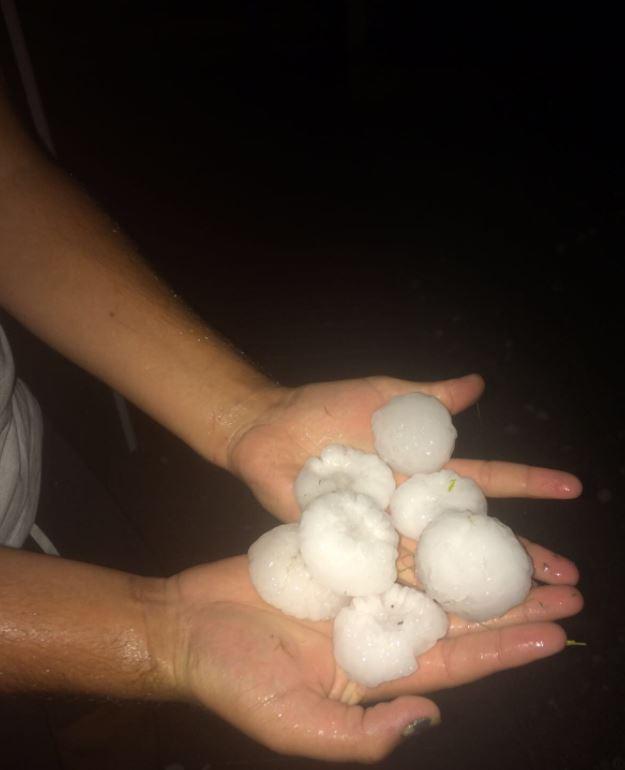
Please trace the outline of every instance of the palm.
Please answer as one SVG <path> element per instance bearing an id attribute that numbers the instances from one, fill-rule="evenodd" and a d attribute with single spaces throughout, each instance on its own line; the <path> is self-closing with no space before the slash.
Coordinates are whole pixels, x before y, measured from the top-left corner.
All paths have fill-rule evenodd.
<path id="1" fill-rule="evenodd" d="M 582 607 L 581 595 L 571 587 L 577 580 L 577 570 L 571 562 L 535 544 L 525 543 L 535 564 L 535 578 L 548 584 L 535 586 L 524 604 L 488 624 L 468 624 L 452 616 L 447 637 L 419 659 L 419 669 L 412 675 L 369 691 L 348 681 L 335 665 L 332 653 L 331 624 L 296 621 L 263 603 L 249 583 L 246 560 L 233 560 L 183 573 L 181 581 L 193 643 L 194 674 L 209 706 L 211 688 L 218 680 L 220 694 L 217 711 L 250 734 L 274 748 L 325 758 L 375 758 L 386 754 L 398 740 L 402 727 L 417 717 L 438 715 L 434 704 L 416 695 L 467 682 L 559 651 L 564 643 L 563 631 L 551 621 L 574 614 Z M 437 396 L 454 415 L 477 401 L 484 385 L 477 375 L 438 383 L 422 384 L 380 377 L 308 386 L 282 392 L 279 401 L 258 417 L 230 446 L 230 467 L 249 485 L 261 503 L 283 521 L 295 520 L 300 516 L 293 493 L 293 481 L 305 461 L 331 443 L 341 443 L 367 451 L 374 449 L 370 424 L 372 413 L 394 396 L 417 391 Z M 459 473 L 473 478 L 488 496 L 514 496 L 568 498 L 577 496 L 582 488 L 577 478 L 559 471 L 509 463 L 453 459 L 448 465 Z M 414 584 L 413 559 L 414 543 L 403 539 L 398 566 L 401 581 Z M 366 710 L 356 704 L 362 700 L 388 700 Z M 219 570 L 219 579 L 211 582 L 205 570 Z"/>
<path id="2" fill-rule="evenodd" d="M 264 507 L 286 522 L 298 519 L 299 513 L 292 491 L 294 478 L 308 458 L 319 454 L 323 447 L 331 443 L 342 443 L 369 451 L 373 450 L 370 424 L 371 414 L 387 400 L 369 379 L 305 386 L 289 393 L 286 399 L 257 422 L 239 439 L 231 454 L 233 470 L 247 483 Z"/>
<path id="3" fill-rule="evenodd" d="M 318 455 L 329 443 L 340 443 L 372 452 L 371 414 L 394 396 L 418 390 L 438 397 L 454 415 L 478 400 L 483 388 L 483 381 L 475 375 L 458 379 L 429 384 L 416 383 L 383 377 L 311 385 L 284 392 L 284 397 L 256 420 L 232 445 L 230 451 L 230 468 L 245 481 L 265 508 L 284 521 L 294 521 L 300 516 L 293 494 L 293 481 L 307 458 Z M 509 463 L 459 460 L 454 458 L 448 465 L 461 474 L 474 478 L 488 496 L 575 497 L 580 492 L 579 481 L 568 474 L 556 471 Z"/>
<path id="4" fill-rule="evenodd" d="M 223 717 L 262 742 L 278 750 L 286 750 L 279 739 L 291 734 L 298 722 L 304 725 L 309 718 L 304 712 L 310 710 L 312 703 L 324 701 L 332 689 L 335 672 L 332 650 L 330 623 L 303 622 L 286 616 L 263 602 L 250 583 L 246 557 L 238 557 L 210 565 L 194 568 L 178 575 L 179 602 L 188 640 L 189 655 L 183 665 L 196 697 Z"/>
<path id="5" fill-rule="evenodd" d="M 384 755 L 397 741 L 401 728 L 418 716 L 437 714 L 435 705 L 414 695 L 456 685 L 554 653 L 564 645 L 561 628 L 548 621 L 574 614 L 582 606 L 579 594 L 568 585 L 554 585 L 537 588 L 522 607 L 516 609 L 487 629 L 452 618 L 449 635 L 420 659 L 420 669 L 411 676 L 368 691 L 349 682 L 335 664 L 332 652 L 331 623 L 300 621 L 287 616 L 263 602 L 250 583 L 246 558 L 239 557 L 182 572 L 176 579 L 186 655 L 179 665 L 197 698 L 250 735 L 277 750 L 327 758 L 370 757 Z M 556 583 L 574 582 L 576 574 L 572 563 L 559 558 Z M 354 705 L 362 699 L 395 699 L 368 709 Z M 547 557 L 542 550 L 532 552 L 541 565 Z M 413 697 L 397 698 L 404 693 Z"/>

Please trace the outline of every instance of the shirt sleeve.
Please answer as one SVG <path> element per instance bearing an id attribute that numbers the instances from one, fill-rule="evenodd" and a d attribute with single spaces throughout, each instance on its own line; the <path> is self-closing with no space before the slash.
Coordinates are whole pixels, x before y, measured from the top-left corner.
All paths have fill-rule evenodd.
<path id="1" fill-rule="evenodd" d="M 16 379 L 13 358 L 4 332 L 0 329 L 0 544 L 19 548 L 26 539 L 35 520 L 40 488 L 41 470 L 42 417 L 38 404 L 24 384 Z"/>

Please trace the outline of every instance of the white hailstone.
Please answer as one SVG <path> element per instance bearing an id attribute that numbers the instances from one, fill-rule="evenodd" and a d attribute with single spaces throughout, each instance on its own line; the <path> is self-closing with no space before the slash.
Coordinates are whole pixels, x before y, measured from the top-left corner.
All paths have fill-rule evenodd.
<path id="1" fill-rule="evenodd" d="M 510 528 L 494 518 L 468 512 L 449 511 L 442 513 L 425 528 L 420 538 L 415 556 L 415 567 L 417 575 L 429 596 L 436 600 L 445 609 L 471 621 L 480 621 L 500 616 L 525 599 L 531 587 L 532 563 L 527 553 Z"/>
<path id="2" fill-rule="evenodd" d="M 265 532 L 248 550 L 250 577 L 259 595 L 267 602 L 293 617 L 320 620 L 333 618 L 348 601 L 344 596 L 340 596 L 318 583 L 311 575 L 304 563 L 300 551 L 299 524 L 284 524 Z"/>
<path id="3" fill-rule="evenodd" d="M 350 490 L 354 492 L 368 495 L 383 509 L 387 508 L 392 494 L 395 488 L 395 482 L 391 469 L 376 455 L 338 444 L 326 446 L 319 457 L 312 457 L 305 464 L 296 479 L 294 487 L 295 496 L 302 510 L 313 500 L 324 494 L 337 491 Z"/>
<path id="4" fill-rule="evenodd" d="M 375 687 L 381 683 L 409 675 L 418 668 L 416 657 L 431 648 L 447 631 L 448 619 L 444 611 L 432 600 L 422 592 L 411 588 L 395 584 L 382 595 L 354 598 L 351 604 L 340 611 L 334 622 L 334 656 L 338 663 L 352 680 L 368 687 Z"/>
<path id="5" fill-rule="evenodd" d="M 420 393 L 414 393 L 392 398 L 387 404 L 373 414 L 372 423 L 376 451 L 394 470 L 410 476 L 416 473 L 427 473 L 438 471 L 451 458 L 457 433 L 451 421 L 450 413 L 437 398 Z"/>
<path id="6" fill-rule="evenodd" d="M 377 507 L 373 500 L 367 496 L 344 491 L 326 494 L 312 501 L 304 511 L 300 521 L 300 549 L 306 565 L 312 574 L 319 582 L 339 594 L 347 596 L 362 596 L 384 592 L 395 582 L 398 536 L 388 515 Z"/>
<path id="7" fill-rule="evenodd" d="M 463 477 L 449 470 L 442 470 L 431 474 L 416 474 L 397 488 L 391 497 L 390 506 L 391 518 L 396 529 L 402 534 L 413 539 L 418 539 L 425 527 L 444 510 L 467 510 L 479 515 L 487 515 L 487 501 L 479 486 L 470 478 Z"/>

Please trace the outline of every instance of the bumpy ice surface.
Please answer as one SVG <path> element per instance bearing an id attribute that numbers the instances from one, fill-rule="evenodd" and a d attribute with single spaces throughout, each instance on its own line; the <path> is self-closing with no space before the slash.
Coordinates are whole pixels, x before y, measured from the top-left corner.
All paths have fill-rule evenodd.
<path id="1" fill-rule="evenodd" d="M 305 566 L 299 547 L 299 526 L 295 524 L 285 524 L 274 528 L 261 536 L 248 550 L 250 575 L 252 582 L 258 593 L 266 602 L 292 616 L 314 620 L 331 619 L 349 601 L 343 596 L 339 596 L 316 581 Z"/>
<path id="2" fill-rule="evenodd" d="M 395 488 L 395 482 L 391 469 L 376 455 L 367 453 L 342 445 L 334 444 L 325 448 L 319 457 L 310 458 L 303 467 L 295 481 L 294 492 L 301 509 L 305 508 L 311 501 L 324 494 L 337 491 L 347 490 L 368 495 L 383 509 L 387 509 L 392 494 Z"/>
<path id="3" fill-rule="evenodd" d="M 417 667 L 416 657 L 431 648 L 447 631 L 448 620 L 444 611 L 421 591 L 395 584 L 382 595 L 357 598 L 339 612 L 334 622 L 334 654 L 338 663 L 352 680 L 369 687 L 411 674 Z"/>
<path id="4" fill-rule="evenodd" d="M 306 565 L 314 577 L 329 589 L 346 596 L 360 596 L 385 592 L 395 581 L 398 537 L 389 516 L 377 507 L 370 497 L 350 492 L 335 492 L 316 498 L 303 512 L 300 523 L 300 549 Z"/>
<path id="5" fill-rule="evenodd" d="M 443 470 L 430 474 L 416 474 L 397 488 L 393 494 L 390 503 L 390 511 L 393 524 L 401 534 L 417 540 L 425 527 L 444 510 L 467 510 L 479 515 L 485 515 L 487 511 L 487 501 L 479 486 L 471 479 L 463 477 L 449 470 Z"/>
<path id="6" fill-rule="evenodd" d="M 410 476 L 416 473 L 429 473 L 439 470 L 451 458 L 457 434 L 448 411 L 437 398 L 419 393 L 414 393 L 392 398 L 387 404 L 373 414 L 372 423 L 376 451 L 394 470 Z"/>
<path id="7" fill-rule="evenodd" d="M 531 587 L 532 563 L 527 553 L 510 528 L 494 518 L 465 512 L 450 511 L 441 514 L 427 526 L 421 535 L 415 556 L 416 572 L 427 593 L 445 609 L 469 620 L 480 621 L 499 616 L 525 599 Z"/>

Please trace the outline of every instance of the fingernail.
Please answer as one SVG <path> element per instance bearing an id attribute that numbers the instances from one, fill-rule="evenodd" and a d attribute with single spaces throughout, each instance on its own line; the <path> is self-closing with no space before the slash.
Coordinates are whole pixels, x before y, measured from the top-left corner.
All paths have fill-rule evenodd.
<path id="1" fill-rule="evenodd" d="M 440 723 L 440 718 L 435 719 L 426 717 L 422 717 L 415 720 L 407 725 L 402 732 L 402 736 L 407 738 L 414 735 L 418 735 L 423 733 L 431 727 Z"/>

